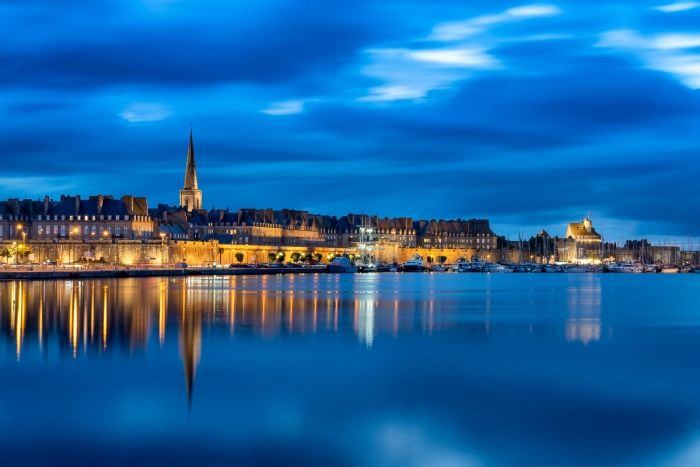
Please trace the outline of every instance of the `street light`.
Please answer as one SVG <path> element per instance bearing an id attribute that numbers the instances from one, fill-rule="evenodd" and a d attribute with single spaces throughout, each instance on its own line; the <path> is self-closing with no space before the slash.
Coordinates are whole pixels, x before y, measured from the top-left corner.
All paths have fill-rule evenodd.
<path id="1" fill-rule="evenodd" d="M 69 246 L 70 250 L 70 257 L 71 265 L 74 261 L 74 251 L 75 247 L 72 245 Z M 75 226 L 70 230 L 71 234 L 76 235 L 77 235 L 79 231 L 78 227 L 75 227 Z"/>
<path id="2" fill-rule="evenodd" d="M 102 232 L 102 237 L 106 240 L 109 235 L 109 231 L 106 229 L 105 228 Z M 109 256 L 110 264 L 112 264 L 112 249 L 111 244 L 110 242 L 109 251 Z"/>
<path id="3" fill-rule="evenodd" d="M 165 249 L 166 237 L 167 237 L 166 233 L 162 232 L 158 235 L 160 235 L 161 241 L 161 266 L 165 266 Z"/>

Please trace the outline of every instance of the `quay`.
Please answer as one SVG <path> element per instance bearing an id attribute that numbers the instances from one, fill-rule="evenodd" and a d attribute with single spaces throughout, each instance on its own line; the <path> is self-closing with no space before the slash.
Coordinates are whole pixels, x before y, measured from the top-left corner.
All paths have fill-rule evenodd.
<path id="1" fill-rule="evenodd" d="M 78 279 L 116 278 L 201 276 L 212 275 L 263 275 L 323 273 L 327 272 L 325 267 L 308 267 L 297 266 L 293 267 L 245 267 L 227 268 L 205 267 L 171 268 L 123 268 L 85 269 L 81 270 L 56 268 L 20 268 L 9 270 L 0 270 L 0 281 L 23 280 L 55 280 Z"/>

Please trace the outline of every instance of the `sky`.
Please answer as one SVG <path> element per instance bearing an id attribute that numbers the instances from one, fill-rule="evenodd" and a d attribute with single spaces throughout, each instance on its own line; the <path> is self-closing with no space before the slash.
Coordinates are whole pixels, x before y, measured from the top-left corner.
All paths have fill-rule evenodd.
<path id="1" fill-rule="evenodd" d="M 147 196 L 150 204 L 176 204 L 183 180 L 189 130 L 193 128 L 200 186 L 206 208 L 291 208 L 338 216 L 351 212 L 430 219 L 487 217 L 497 234 L 528 237 L 542 228 L 562 236 L 567 222 L 580 221 L 588 212 L 607 241 L 644 236 L 656 241 L 700 242 L 700 1 L 562 1 L 538 3 L 491 0 L 354 0 L 349 2 L 257 0 L 0 0 L 0 145 L 1 149 L 0 197 L 58 197 L 62 194 L 131 194 Z"/>

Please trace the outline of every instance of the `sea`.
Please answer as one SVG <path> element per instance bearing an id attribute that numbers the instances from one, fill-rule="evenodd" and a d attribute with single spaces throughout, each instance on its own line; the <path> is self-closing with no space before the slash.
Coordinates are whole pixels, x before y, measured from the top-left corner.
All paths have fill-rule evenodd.
<path id="1" fill-rule="evenodd" d="M 133 466 L 141 465 L 322 466 L 700 466 L 700 274 L 533 274 L 428 273 L 316 274 L 267 276 L 219 276 L 49 281 L 8 281 L 0 283 L 0 465 Z"/>

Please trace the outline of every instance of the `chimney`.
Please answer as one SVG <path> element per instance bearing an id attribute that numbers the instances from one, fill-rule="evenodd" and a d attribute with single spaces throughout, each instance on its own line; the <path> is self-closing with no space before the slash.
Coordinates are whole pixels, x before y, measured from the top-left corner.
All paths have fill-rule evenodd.
<path id="1" fill-rule="evenodd" d="M 43 214 L 46 215 L 48 214 L 49 206 L 49 197 L 48 195 L 44 197 L 43 208 Z"/>
<path id="2" fill-rule="evenodd" d="M 80 211 L 80 195 L 76 195 L 75 198 L 75 214 L 78 215 Z"/>
<path id="3" fill-rule="evenodd" d="M 102 195 L 98 195 L 97 198 L 97 215 L 101 215 L 103 205 L 104 201 L 104 196 Z"/>

